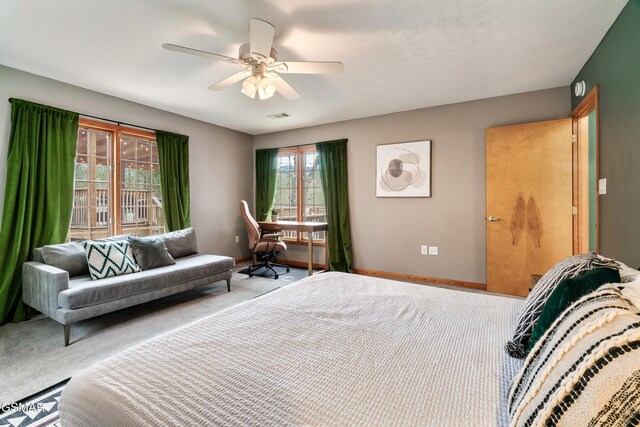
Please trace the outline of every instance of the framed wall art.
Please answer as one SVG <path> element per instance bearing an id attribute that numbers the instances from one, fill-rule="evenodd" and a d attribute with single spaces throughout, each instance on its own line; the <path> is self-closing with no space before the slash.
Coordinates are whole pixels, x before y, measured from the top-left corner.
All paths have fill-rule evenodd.
<path id="1" fill-rule="evenodd" d="M 376 197 L 431 197 L 431 140 L 377 145 L 376 152 L 377 171 L 376 176 Z"/>

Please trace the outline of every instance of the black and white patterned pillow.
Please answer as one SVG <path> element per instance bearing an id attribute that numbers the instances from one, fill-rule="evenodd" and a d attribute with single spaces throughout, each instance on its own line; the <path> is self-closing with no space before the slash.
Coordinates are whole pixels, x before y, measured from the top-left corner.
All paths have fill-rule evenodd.
<path id="1" fill-rule="evenodd" d="M 610 284 L 582 297 L 563 312 L 533 348 L 525 361 L 522 369 L 515 378 L 509 395 L 508 406 L 511 426 L 537 426 L 541 425 L 566 426 L 623 426 L 637 425 L 640 421 L 640 309 L 622 295 L 617 286 Z"/>
<path id="2" fill-rule="evenodd" d="M 102 279 L 107 277 L 132 273 L 142 271 L 136 262 L 129 242 L 125 240 L 123 241 L 84 241 L 83 243 L 92 280 Z"/>
<path id="3" fill-rule="evenodd" d="M 560 282 L 565 279 L 574 277 L 594 268 L 604 268 L 619 269 L 618 263 L 614 260 L 601 257 L 594 253 L 589 253 L 569 257 L 558 263 L 543 275 L 537 283 L 527 298 L 519 314 L 513 336 L 506 346 L 507 352 L 513 357 L 521 358 L 525 357 L 528 344 L 534 327 L 549 296 Z"/>

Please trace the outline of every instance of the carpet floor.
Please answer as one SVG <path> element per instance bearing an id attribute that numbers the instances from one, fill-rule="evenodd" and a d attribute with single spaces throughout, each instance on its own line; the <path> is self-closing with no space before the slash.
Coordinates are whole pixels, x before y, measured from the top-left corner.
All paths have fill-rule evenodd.
<path id="1" fill-rule="evenodd" d="M 109 357 L 148 339 L 289 284 L 306 277 L 306 270 L 292 267 L 290 272 L 280 274 L 278 281 L 272 278 L 255 276 L 251 278 L 238 272 L 249 264 L 240 264 L 235 268 L 231 283 L 232 289 L 228 294 L 225 281 L 202 287 L 133 307 L 80 322 L 71 328 L 71 346 L 64 347 L 63 326 L 43 315 L 39 315 L 25 322 L 3 325 L 0 329 L 0 366 L 2 370 L 0 377 L 0 403 L 13 403 L 44 390 Z"/>

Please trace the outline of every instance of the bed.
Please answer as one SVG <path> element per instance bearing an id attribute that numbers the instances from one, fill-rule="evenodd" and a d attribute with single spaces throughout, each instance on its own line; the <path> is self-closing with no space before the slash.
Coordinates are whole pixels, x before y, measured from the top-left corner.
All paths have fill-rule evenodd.
<path id="1" fill-rule="evenodd" d="M 72 378 L 58 403 L 63 426 L 276 425 L 414 425 L 507 425 L 506 401 L 511 381 L 523 363 L 503 351 L 524 300 L 339 273 L 327 273 L 313 276 L 266 295 L 238 305 L 145 342 L 108 359 Z"/>

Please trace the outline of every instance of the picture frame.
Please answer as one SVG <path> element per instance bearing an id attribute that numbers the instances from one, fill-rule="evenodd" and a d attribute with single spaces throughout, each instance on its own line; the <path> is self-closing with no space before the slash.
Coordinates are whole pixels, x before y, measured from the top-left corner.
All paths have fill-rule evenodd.
<path id="1" fill-rule="evenodd" d="M 431 140 L 376 145 L 376 197 L 382 198 L 391 197 L 431 197 Z"/>

